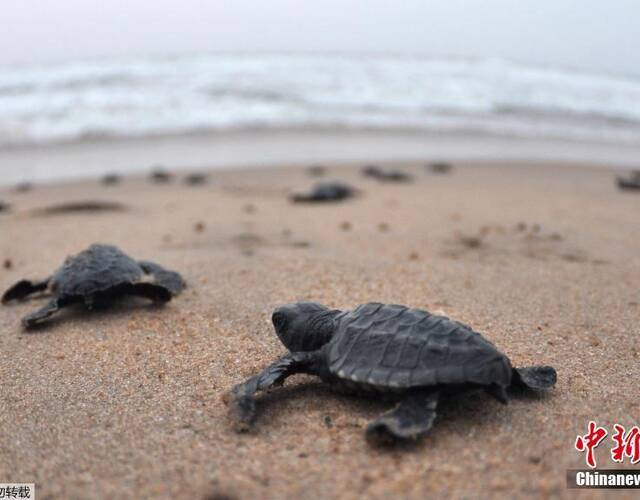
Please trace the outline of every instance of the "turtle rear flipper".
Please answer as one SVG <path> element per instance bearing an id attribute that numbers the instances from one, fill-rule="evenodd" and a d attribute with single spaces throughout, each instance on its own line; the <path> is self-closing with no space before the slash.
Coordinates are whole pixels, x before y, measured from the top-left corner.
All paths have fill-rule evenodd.
<path id="1" fill-rule="evenodd" d="M 3 303 L 24 298 L 33 293 L 46 290 L 50 280 L 48 277 L 47 279 L 35 282 L 27 280 L 21 280 L 16 283 L 5 292 L 2 297 L 2 303 Z"/>
<path id="2" fill-rule="evenodd" d="M 176 295 L 182 291 L 185 287 L 185 283 L 182 277 L 176 272 L 167 270 L 155 263 L 150 261 L 139 261 L 139 264 L 145 273 L 153 276 L 155 284 L 165 288 L 173 295 Z"/>
<path id="3" fill-rule="evenodd" d="M 511 387 L 515 388 L 526 389 L 530 390 L 539 391 L 548 389 L 554 386 L 557 380 L 557 374 L 555 368 L 548 366 L 533 366 L 531 367 L 514 368 L 513 372 Z"/>
<path id="4" fill-rule="evenodd" d="M 373 444 L 382 444 L 418 438 L 427 432 L 432 426 L 436 416 L 436 411 L 439 395 L 438 391 L 415 394 L 409 395 L 392 410 L 385 413 L 368 425 L 366 431 L 366 439 Z"/>

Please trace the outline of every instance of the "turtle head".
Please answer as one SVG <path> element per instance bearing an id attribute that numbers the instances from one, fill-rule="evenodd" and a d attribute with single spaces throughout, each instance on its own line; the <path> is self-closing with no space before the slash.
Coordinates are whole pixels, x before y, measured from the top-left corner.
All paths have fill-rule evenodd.
<path id="1" fill-rule="evenodd" d="M 282 306 L 276 309 L 271 317 L 276 332 L 280 340 L 291 352 L 310 351 L 315 351 L 331 340 L 335 330 L 334 316 L 340 311 L 331 310 L 315 302 L 300 302 Z"/>

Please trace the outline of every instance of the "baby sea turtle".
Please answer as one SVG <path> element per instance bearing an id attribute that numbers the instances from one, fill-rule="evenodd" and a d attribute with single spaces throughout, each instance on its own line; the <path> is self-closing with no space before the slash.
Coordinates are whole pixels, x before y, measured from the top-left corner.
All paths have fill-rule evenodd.
<path id="1" fill-rule="evenodd" d="M 448 163 L 444 162 L 433 162 L 428 165 L 428 167 L 433 173 L 444 174 L 449 173 L 452 169 L 452 165 Z"/>
<path id="2" fill-rule="evenodd" d="M 33 293 L 47 290 L 54 296 L 44 307 L 24 317 L 22 321 L 25 327 L 30 327 L 54 314 L 61 308 L 74 304 L 82 303 L 89 308 L 104 306 L 123 296 L 130 295 L 144 297 L 160 303 L 167 302 L 184 288 L 185 284 L 179 273 L 167 270 L 152 262 L 134 260 L 112 245 L 94 244 L 77 255 L 67 258 L 62 266 L 50 277 L 40 281 L 21 280 L 8 289 L 2 297 L 2 303 L 24 298 Z"/>
<path id="3" fill-rule="evenodd" d="M 350 186 L 344 183 L 338 182 L 323 182 L 317 184 L 307 193 L 301 193 L 292 195 L 291 200 L 296 203 L 305 202 L 318 202 L 341 201 L 354 196 L 356 191 Z"/>
<path id="4" fill-rule="evenodd" d="M 393 182 L 407 182 L 411 181 L 411 176 L 404 172 L 397 170 L 384 170 L 374 165 L 370 165 L 363 168 L 361 173 L 365 176 L 373 178 L 380 181 Z"/>
<path id="5" fill-rule="evenodd" d="M 120 183 L 121 182 L 121 178 L 118 174 L 112 173 L 107 173 L 102 177 L 101 182 L 103 185 L 110 186 L 116 185 Z"/>
<path id="6" fill-rule="evenodd" d="M 308 167 L 307 171 L 310 176 L 315 177 L 321 177 L 327 174 L 327 168 L 323 165 L 313 165 L 309 167 Z"/>
<path id="7" fill-rule="evenodd" d="M 620 189 L 633 190 L 640 190 L 640 170 L 633 170 L 629 175 L 624 177 L 620 176 L 617 179 L 617 184 Z"/>
<path id="8" fill-rule="evenodd" d="M 169 183 L 172 179 L 172 174 L 168 172 L 161 166 L 157 166 L 152 169 L 150 176 L 150 181 L 157 183 Z"/>
<path id="9" fill-rule="evenodd" d="M 29 182 L 25 181 L 26 182 L 21 182 L 16 185 L 14 191 L 20 193 L 25 193 L 31 191 L 33 188 L 33 184 Z"/>
<path id="10" fill-rule="evenodd" d="M 192 186 L 194 186 L 206 184 L 207 180 L 207 175 L 203 173 L 191 173 L 185 177 L 185 184 Z"/>
<path id="11" fill-rule="evenodd" d="M 548 366 L 513 368 L 508 358 L 478 333 L 467 326 L 446 317 L 403 306 L 372 303 L 361 305 L 352 311 L 331 310 L 315 302 L 301 302 L 280 307 L 273 313 L 272 320 L 278 337 L 290 352 L 257 375 L 238 385 L 231 392 L 231 412 L 239 430 L 247 430 L 255 420 L 255 393 L 282 384 L 287 377 L 297 373 L 317 375 L 325 382 L 343 391 L 390 397 L 399 401 L 398 406 L 370 423 L 366 430 L 366 438 L 373 443 L 417 438 L 429 430 L 435 418 L 439 398 L 480 387 L 503 403 L 508 402 L 507 389 L 515 388 L 539 391 L 552 387 L 556 381 L 556 371 Z"/>

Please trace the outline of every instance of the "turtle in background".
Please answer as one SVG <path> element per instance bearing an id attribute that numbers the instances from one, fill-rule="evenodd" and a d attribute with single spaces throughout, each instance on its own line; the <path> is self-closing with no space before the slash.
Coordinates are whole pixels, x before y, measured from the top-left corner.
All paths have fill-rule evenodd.
<path id="1" fill-rule="evenodd" d="M 115 173 L 106 173 L 101 179 L 101 183 L 106 186 L 113 186 L 121 183 L 121 176 Z"/>
<path id="2" fill-rule="evenodd" d="M 165 303 L 182 291 L 185 286 L 183 279 L 178 273 L 164 269 L 158 264 L 148 261 L 136 261 L 113 245 L 95 244 L 78 254 L 67 258 L 64 263 L 52 276 L 40 281 L 21 280 L 8 289 L 2 297 L 2 303 L 23 299 L 36 292 L 49 292 L 52 297 L 42 308 L 22 318 L 23 326 L 29 328 L 46 319 L 62 308 L 75 304 L 83 304 L 88 308 L 107 306 L 117 299 L 127 296 L 137 296 L 147 298 L 158 303 Z"/>
<path id="3" fill-rule="evenodd" d="M 319 202 L 343 201 L 354 196 L 356 191 L 350 185 L 339 182 L 322 182 L 314 185 L 312 189 L 307 193 L 301 193 L 293 194 L 290 198 L 293 203 Z"/>
<path id="4" fill-rule="evenodd" d="M 434 315 L 426 311 L 403 306 L 372 303 L 362 305 L 351 311 L 332 310 L 313 302 L 300 302 L 280 307 L 273 313 L 272 320 L 277 336 L 290 352 L 269 366 L 265 370 L 233 388 L 228 399 L 237 430 L 248 430 L 255 420 L 255 393 L 282 384 L 287 377 L 299 373 L 315 375 L 338 390 L 378 397 L 389 397 L 400 402 L 395 408 L 369 423 L 365 434 L 369 442 L 376 444 L 415 439 L 423 435 L 432 427 L 440 399 L 474 389 L 483 389 L 504 404 L 508 402 L 507 390 L 544 391 L 556 385 L 556 370 L 549 366 L 513 367 L 507 357 L 481 335 L 465 325 L 444 316 Z"/>
<path id="5" fill-rule="evenodd" d="M 27 181 L 24 181 L 19 183 L 15 185 L 14 191 L 18 193 L 25 193 L 29 192 L 33 189 L 33 185 L 32 183 Z"/>
<path id="6" fill-rule="evenodd" d="M 208 178 L 205 173 L 196 172 L 190 174 L 185 177 L 184 181 L 186 185 L 193 186 L 203 185 L 207 183 Z"/>
<path id="7" fill-rule="evenodd" d="M 309 167 L 307 169 L 308 174 L 313 177 L 321 177 L 325 175 L 326 175 L 328 169 L 323 165 L 316 164 Z"/>
<path id="8" fill-rule="evenodd" d="M 161 166 L 153 167 L 149 176 L 150 180 L 155 183 L 167 183 L 171 181 L 173 177 L 171 173 L 167 171 Z"/>
<path id="9" fill-rule="evenodd" d="M 373 178 L 380 181 L 387 182 L 408 182 L 412 180 L 412 177 L 408 174 L 404 172 L 397 170 L 384 170 L 377 166 L 373 165 L 369 165 L 362 169 L 362 175 Z"/>
<path id="10" fill-rule="evenodd" d="M 428 166 L 431 172 L 441 174 L 446 174 L 451 172 L 453 168 L 451 164 L 446 162 L 438 161 L 440 162 L 431 162 Z"/>
<path id="11" fill-rule="evenodd" d="M 632 170 L 629 175 L 625 176 L 619 176 L 617 179 L 617 183 L 619 188 L 625 190 L 640 190 L 640 170 Z"/>

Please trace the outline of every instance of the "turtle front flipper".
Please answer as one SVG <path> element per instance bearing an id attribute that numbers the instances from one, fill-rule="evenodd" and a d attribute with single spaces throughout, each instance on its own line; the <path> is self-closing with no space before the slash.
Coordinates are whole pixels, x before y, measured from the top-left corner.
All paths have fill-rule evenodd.
<path id="1" fill-rule="evenodd" d="M 6 303 L 13 300 L 23 299 L 29 295 L 37 292 L 46 290 L 49 284 L 50 278 L 39 281 L 20 280 L 7 290 L 2 297 L 2 303 Z"/>
<path id="2" fill-rule="evenodd" d="M 277 385 L 281 385 L 287 377 L 298 373 L 317 374 L 318 359 L 319 353 L 315 352 L 300 352 L 288 354 L 269 366 L 259 374 L 252 377 L 243 383 L 235 386 L 228 395 L 228 403 L 231 415 L 237 431 L 241 432 L 250 429 L 256 417 L 255 402 L 255 394 L 259 391 L 263 391 Z"/>
<path id="3" fill-rule="evenodd" d="M 536 391 L 540 391 L 548 389 L 554 386 L 557 380 L 557 374 L 555 368 L 548 366 L 534 366 L 530 367 L 514 368 L 513 373 L 511 387 L 513 388 L 526 389 Z"/>
<path id="4" fill-rule="evenodd" d="M 389 444 L 399 441 L 415 440 L 426 433 L 432 426 L 435 419 L 439 395 L 439 391 L 425 392 L 407 395 L 394 409 L 382 415 L 368 425 L 365 434 L 369 443 L 374 445 Z"/>
<path id="5" fill-rule="evenodd" d="M 184 289 L 186 285 L 181 275 L 174 271 L 170 271 L 155 263 L 150 261 L 140 261 L 139 264 L 145 273 L 153 276 L 155 284 L 165 288 L 173 295 L 177 295 Z"/>
<path id="6" fill-rule="evenodd" d="M 49 317 L 58 311 L 62 306 L 59 301 L 60 300 L 54 298 L 43 307 L 40 309 L 24 317 L 22 320 L 23 325 L 27 328 L 31 328 L 41 321 Z"/>

